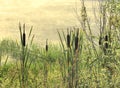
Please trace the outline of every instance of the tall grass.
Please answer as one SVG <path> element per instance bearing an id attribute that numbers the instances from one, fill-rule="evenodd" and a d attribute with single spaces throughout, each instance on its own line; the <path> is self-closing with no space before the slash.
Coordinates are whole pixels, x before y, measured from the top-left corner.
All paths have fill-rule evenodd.
<path id="1" fill-rule="evenodd" d="M 92 35 L 92 30 L 90 26 L 90 24 L 88 20 L 87 13 L 85 8 L 86 8 L 84 4 L 84 0 L 82 2 L 82 4 L 83 8 L 81 13 L 85 14 L 83 16 L 82 14 L 82 19 L 84 19 L 80 22 L 83 23 L 80 25 L 83 25 L 82 28 L 85 32 L 86 36 L 89 36 L 88 40 L 89 40 L 93 48 L 94 54 L 96 59 L 91 62 L 91 64 L 95 64 L 95 63 L 99 65 L 94 69 L 98 69 L 96 76 L 96 79 L 97 87 L 100 87 L 100 83 L 101 79 L 99 77 L 102 69 L 106 69 L 107 72 L 108 70 L 108 75 L 107 73 L 103 73 L 108 77 L 108 86 L 113 88 L 114 84 L 111 85 L 112 78 L 113 74 L 112 75 L 111 72 L 112 74 L 113 69 L 115 69 L 114 66 L 117 67 L 119 66 L 117 65 L 115 60 L 116 54 L 115 55 L 116 50 L 114 46 L 113 46 L 116 41 L 116 44 L 118 40 L 117 37 L 113 36 L 114 33 L 116 33 L 115 29 L 112 28 L 114 28 L 113 26 L 115 25 L 111 25 L 111 19 L 108 18 L 112 16 L 111 15 L 115 14 L 115 12 L 111 13 L 110 9 L 111 9 L 112 6 L 109 7 L 109 1 L 105 1 L 105 4 L 101 4 L 102 8 L 103 9 L 99 9 L 101 10 L 100 20 L 99 18 L 100 24 L 99 22 L 100 28 L 99 26 L 100 31 L 100 35 L 99 44 L 101 49 L 102 47 L 102 53 L 98 53 L 101 51 L 98 51 L 95 43 L 93 42 L 95 41 L 92 37 L 93 33 Z M 112 68 L 111 64 L 115 64 L 114 65 Z M 111 74 L 111 75 L 109 75 L 109 71 L 110 73 Z M 89 30 L 88 32 L 85 30 Z M 119 62 L 119 61 L 120 60 L 116 61 Z M 114 55 L 113 53 L 114 51 Z"/>
<path id="2" fill-rule="evenodd" d="M 63 51 L 63 55 L 60 60 L 59 62 L 61 71 L 61 73 L 63 81 L 63 85 L 68 88 L 75 88 L 73 87 L 77 88 L 79 84 L 77 83 L 79 83 L 80 71 L 80 67 L 79 67 L 81 59 L 81 57 L 80 59 L 82 51 L 83 39 L 83 35 L 79 28 L 72 28 L 74 29 L 69 30 L 71 29 L 67 29 L 67 34 L 66 36 L 64 32 L 63 31 L 63 36 L 65 36 L 64 39 L 66 40 L 62 40 L 62 36 L 58 30 L 58 36 L 59 34 L 61 44 Z"/>
<path id="3" fill-rule="evenodd" d="M 20 33 L 21 43 L 21 54 L 20 58 L 21 70 L 20 79 L 19 77 L 20 83 L 20 88 L 26 88 L 28 84 L 27 85 L 28 77 L 28 70 L 30 66 L 31 62 L 30 63 L 28 68 L 27 64 L 28 66 L 28 58 L 29 54 L 28 49 L 27 50 L 28 45 L 26 45 L 26 38 L 25 27 L 25 23 L 23 26 L 23 30 L 22 32 L 22 27 L 20 23 L 19 26 Z M 32 30 L 32 29 L 31 28 L 31 30 Z"/>

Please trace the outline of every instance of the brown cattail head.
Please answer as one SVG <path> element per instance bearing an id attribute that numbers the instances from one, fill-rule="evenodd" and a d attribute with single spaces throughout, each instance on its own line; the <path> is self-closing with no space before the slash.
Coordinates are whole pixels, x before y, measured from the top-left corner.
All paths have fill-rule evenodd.
<path id="1" fill-rule="evenodd" d="M 23 46 L 27 45 L 26 44 L 26 36 L 24 32 L 23 34 Z"/>
<path id="2" fill-rule="evenodd" d="M 99 40 L 99 45 L 103 44 L 102 43 L 102 37 L 100 35 Z"/>
<path id="3" fill-rule="evenodd" d="M 79 32 L 79 28 L 77 28 L 77 30 L 75 38 L 75 52 L 78 48 L 78 40 L 79 42 L 78 38 Z"/>
<path id="4" fill-rule="evenodd" d="M 105 47 L 107 50 L 108 46 L 108 35 L 106 35 L 105 38 Z"/>
<path id="5" fill-rule="evenodd" d="M 26 39 L 25 28 L 25 23 L 23 26 L 23 39 L 22 43 L 25 48 L 26 43 Z"/>
<path id="6" fill-rule="evenodd" d="M 78 48 L 78 36 L 76 36 L 75 39 L 75 52 Z"/>
<path id="7" fill-rule="evenodd" d="M 25 48 L 26 42 L 26 35 L 24 30 L 23 35 L 23 42 L 22 43 Z"/>
<path id="8" fill-rule="evenodd" d="M 70 35 L 68 29 L 67 32 L 67 47 L 70 48 Z"/>
<path id="9" fill-rule="evenodd" d="M 48 38 L 46 41 L 46 52 L 48 52 Z"/>
<path id="10" fill-rule="evenodd" d="M 104 53 L 106 56 L 107 52 L 108 47 L 109 49 L 108 40 L 108 35 L 105 35 L 105 37 L 104 42 L 105 40 L 103 51 L 104 49 Z"/>
<path id="11" fill-rule="evenodd" d="M 105 41 L 108 41 L 108 35 L 105 36 Z"/>

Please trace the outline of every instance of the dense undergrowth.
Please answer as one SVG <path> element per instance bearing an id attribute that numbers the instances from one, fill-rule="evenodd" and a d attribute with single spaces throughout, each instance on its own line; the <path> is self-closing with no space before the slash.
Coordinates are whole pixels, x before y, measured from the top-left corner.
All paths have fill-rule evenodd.
<path id="1" fill-rule="evenodd" d="M 98 20 L 98 27 L 99 35 L 96 35 L 92 34 L 92 31 L 90 23 L 87 15 L 86 8 L 84 4 L 84 0 L 82 0 L 82 6 L 80 19 L 81 27 L 75 27 L 69 28 L 68 27 L 67 32 L 57 30 L 60 41 L 59 45 L 57 45 L 49 44 L 49 40 L 46 40 L 46 44 L 45 45 L 41 47 L 33 42 L 34 38 L 34 35 L 32 35 L 32 26 L 29 33 L 26 37 L 26 32 L 25 30 L 26 28 L 24 23 L 23 25 L 19 24 L 20 36 L 20 42 L 7 39 L 4 39 L 0 41 L 0 88 L 119 88 L 120 86 L 120 39 L 119 41 L 120 34 L 119 5 L 120 2 L 118 1 L 111 0 L 100 3 L 100 14 L 101 14 L 97 20 Z M 14 60 L 10 63 L 9 60 Z M 80 15 L 76 13 L 77 17 Z"/>

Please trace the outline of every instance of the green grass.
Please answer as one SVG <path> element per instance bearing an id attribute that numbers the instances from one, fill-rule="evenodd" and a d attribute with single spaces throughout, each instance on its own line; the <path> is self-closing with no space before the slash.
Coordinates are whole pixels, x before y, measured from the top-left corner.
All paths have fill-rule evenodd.
<path id="1" fill-rule="evenodd" d="M 57 45 L 48 44 L 48 50 L 46 55 L 46 51 L 45 47 L 40 47 L 35 44 L 33 44 L 29 47 L 26 49 L 29 50 L 29 60 L 27 61 L 29 68 L 27 66 L 27 88 L 43 88 L 47 86 L 49 87 L 47 88 L 68 88 L 68 83 L 73 85 L 69 85 L 69 86 L 73 86 L 75 85 L 81 88 L 82 87 L 88 87 L 92 88 L 97 87 L 104 87 L 108 88 L 112 86 L 118 87 L 119 88 L 120 77 L 118 76 L 120 75 L 119 60 L 120 55 L 119 54 L 119 49 L 116 49 L 116 55 L 114 51 L 112 54 L 108 55 L 104 55 L 104 53 L 101 49 L 97 48 L 96 51 L 97 49 L 98 56 L 96 56 L 92 47 L 92 44 L 87 40 L 83 31 L 81 30 L 78 39 L 79 37 L 79 51 L 77 57 L 76 56 L 74 43 L 75 44 L 74 40 L 70 42 L 70 47 L 72 48 L 67 47 L 67 43 L 64 43 L 64 49 L 61 47 Z M 9 57 L 13 57 L 12 58 L 17 60 L 18 61 L 14 64 L 6 62 L 8 63 L 5 64 L 3 63 L 0 70 L 0 78 L 1 88 L 20 88 L 20 83 L 19 78 L 21 74 L 21 65 L 19 61 L 20 61 L 20 48 L 19 50 L 20 45 L 18 42 L 18 44 L 14 41 L 5 39 L 0 42 L 2 47 L 1 50 L 2 55 L 8 55 L 8 60 L 10 59 Z M 71 40 L 75 38 L 74 36 L 73 36 L 76 31 L 72 33 L 71 34 Z M 78 62 L 74 61 L 78 56 Z M 104 63 L 104 59 L 108 60 L 106 61 L 108 62 Z M 65 39 L 67 39 L 67 35 L 65 35 Z M 71 71 L 76 70 L 75 73 Z M 5 58 L 0 58 L 3 59 L 7 59 Z M 69 63 L 69 67 L 68 68 L 68 63 Z M 78 77 L 76 79 L 75 75 L 76 76 Z M 47 78 L 47 82 L 45 81 Z M 43 83 L 47 83 L 46 85 Z M 14 53 L 15 55 L 12 54 Z M 69 62 L 68 61 L 69 58 Z"/>

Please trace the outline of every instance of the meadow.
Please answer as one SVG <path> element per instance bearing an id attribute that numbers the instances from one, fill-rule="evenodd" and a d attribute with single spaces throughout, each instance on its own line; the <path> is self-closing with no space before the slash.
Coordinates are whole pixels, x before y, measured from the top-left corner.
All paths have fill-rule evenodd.
<path id="1" fill-rule="evenodd" d="M 26 28 L 26 24 L 19 23 L 18 28 L 19 39 L 15 41 L 14 39 L 2 39 L 0 42 L 0 88 L 119 88 L 120 86 L 120 30 L 120 16 L 119 12 L 120 8 L 120 1 L 116 1 L 112 0 L 103 2 L 99 2 L 99 15 L 97 12 L 97 19 L 95 16 L 96 24 L 96 30 L 98 30 L 98 34 L 94 34 L 95 31 L 92 29 L 88 15 L 86 10 L 86 6 L 84 0 L 81 0 L 81 7 L 79 12 L 77 11 L 75 12 L 77 18 L 80 23 L 80 27 L 73 26 L 63 30 L 56 30 L 56 34 L 59 38 L 59 43 L 55 44 L 49 42 L 49 38 L 44 40 L 46 42 L 42 45 L 38 45 L 40 44 L 34 42 L 35 34 L 31 31 L 33 31 L 33 27 Z M 92 15 L 96 16 L 96 12 Z"/>

